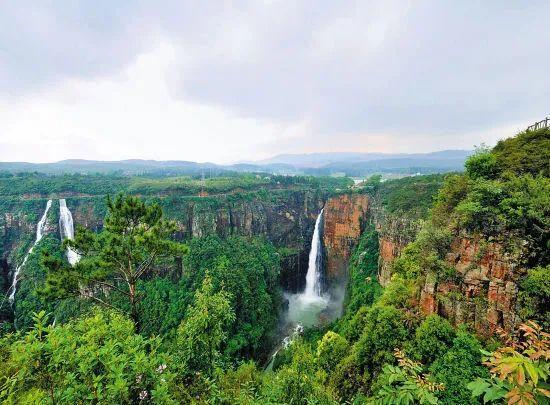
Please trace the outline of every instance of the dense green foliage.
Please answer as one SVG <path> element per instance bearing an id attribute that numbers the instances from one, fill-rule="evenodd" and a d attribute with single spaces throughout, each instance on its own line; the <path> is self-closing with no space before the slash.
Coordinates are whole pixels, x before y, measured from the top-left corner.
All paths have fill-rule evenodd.
<path id="1" fill-rule="evenodd" d="M 481 149 L 466 162 L 466 174 L 449 176 L 439 193 L 432 214 L 432 219 L 435 224 L 454 230 L 463 229 L 489 236 L 497 236 L 507 233 L 513 235 L 515 239 L 523 239 L 528 242 L 532 251 L 529 264 L 546 264 L 550 259 L 548 255 L 550 244 L 550 128 L 537 131 L 528 131 L 498 143 L 493 150 Z"/>
<path id="2" fill-rule="evenodd" d="M 550 148 L 550 129 L 546 128 L 535 131 L 526 131 L 514 137 L 508 138 L 497 143 L 492 152 L 496 158 L 496 162 L 499 172 L 511 171 L 517 175 L 531 174 L 533 176 L 541 175 L 546 177 L 550 177 L 550 162 L 549 158 Z"/>
<path id="3" fill-rule="evenodd" d="M 213 236 L 191 240 L 189 246 L 190 252 L 184 260 L 184 283 L 187 290 L 194 291 L 201 285 L 206 275 L 210 277 L 215 290 L 224 289 L 229 294 L 231 306 L 235 311 L 236 318 L 229 330 L 229 335 L 224 351 L 231 358 L 237 357 L 263 356 L 270 350 L 272 334 L 277 322 L 282 300 L 278 277 L 280 269 L 279 256 L 273 246 L 264 242 L 260 239 L 249 239 L 238 237 L 230 237 L 226 239 Z"/>
<path id="4" fill-rule="evenodd" d="M 69 265 L 58 257 L 51 256 L 46 252 L 43 258 L 44 265 L 47 270 L 46 287 L 43 291 L 45 295 L 57 298 L 64 298 L 70 296 L 85 296 L 107 306 L 129 314 L 139 329 L 140 323 L 139 314 L 140 296 L 136 284 L 152 272 L 155 265 L 167 258 L 180 256 L 186 253 L 186 246 L 173 242 L 169 238 L 175 231 L 175 224 L 164 219 L 161 208 L 156 204 L 146 204 L 137 198 L 119 195 L 112 201 L 108 198 L 108 213 L 105 219 L 104 229 L 98 234 L 79 226 L 73 240 L 65 240 L 64 245 L 78 253 L 81 258 L 75 265 Z M 115 306 L 104 298 L 110 291 L 126 296 L 127 306 Z M 82 290 L 88 290 L 88 293 L 82 294 Z"/>
<path id="5" fill-rule="evenodd" d="M 413 176 L 395 180 L 389 180 L 381 184 L 377 189 L 377 196 L 388 214 L 401 214 L 405 213 L 411 218 L 416 217 L 425 218 L 433 203 L 433 198 L 441 187 L 443 183 L 445 176 L 440 174 L 434 174 L 425 176 Z"/>
<path id="6" fill-rule="evenodd" d="M 501 403 L 544 403 L 550 375 L 548 337 L 536 323 L 523 324 L 519 338 L 509 337 L 496 344 L 479 340 L 468 323 L 457 327 L 439 315 L 424 316 L 419 306 L 420 290 L 427 283 L 459 283 L 462 276 L 446 258 L 456 235 L 473 234 L 482 241 L 498 240 L 511 250 L 523 245 L 530 254 L 520 263 L 525 272 L 518 272 L 518 314 L 525 319 L 534 318 L 547 329 L 550 288 L 548 253 L 549 217 L 548 130 L 524 133 L 500 143 L 492 150 L 480 149 L 467 161 L 465 174 L 419 177 L 383 182 L 373 178 L 361 191 L 376 197 L 392 220 L 401 217 L 423 226 L 392 266 L 393 277 L 383 289 L 377 281 L 379 234 L 372 223 L 364 224 L 364 231 L 350 259 L 348 286 L 343 317 L 331 324 L 296 337 L 278 356 L 273 371 L 259 371 L 273 346 L 277 323 L 283 304 L 279 278 L 281 256 L 292 253 L 291 248 L 277 248 L 260 238 L 206 236 L 187 241 L 188 251 L 175 241 L 176 230 L 164 217 L 155 193 L 197 193 L 197 179 L 123 179 L 134 193 L 148 193 L 148 201 L 122 197 L 109 204 L 104 229 L 99 232 L 79 230 L 74 242 L 65 242 L 84 256 L 77 266 L 69 266 L 56 240 L 47 235 L 30 258 L 34 270 L 25 273 L 32 281 L 19 289 L 15 308 L 17 331 L 0 338 L 0 398 L 6 403 L 107 403 L 325 404 L 354 403 L 452 404 Z M 248 192 L 226 198 L 277 198 L 255 187 L 262 184 L 286 193 L 290 187 L 333 190 L 347 187 L 347 181 L 283 177 L 264 178 L 255 176 L 209 183 L 207 192 L 223 193 L 236 187 Z M 208 214 L 221 203 L 218 199 L 205 197 L 193 208 L 204 211 L 206 221 L 215 222 Z M 174 213 L 185 206 L 179 196 L 161 195 L 169 211 Z M 32 192 L 42 193 L 40 186 L 32 180 Z M 41 249 L 46 272 L 38 267 Z"/>
<path id="7" fill-rule="evenodd" d="M 159 341 L 146 339 L 134 333 L 134 326 L 131 321 L 118 314 L 102 311 L 90 317 L 80 319 L 63 326 L 46 326 L 46 318 L 43 311 L 35 317 L 35 327 L 23 336 L 2 342 L 2 356 L 4 360 L 1 367 L 2 388 L 0 395 L 4 403 L 111 403 L 129 403 L 141 398 L 148 402 L 164 403 L 168 398 L 168 385 L 172 377 L 169 371 L 165 369 L 166 360 L 164 355 L 158 353 Z"/>
<path id="8" fill-rule="evenodd" d="M 201 192 L 209 194 L 217 194 L 239 192 L 266 189 L 289 188 L 325 189 L 345 189 L 354 183 L 349 178 L 343 177 L 282 176 L 274 176 L 247 174 L 242 174 L 230 176 L 205 178 L 185 176 L 160 177 L 148 176 L 124 176 L 116 174 L 73 174 L 51 175 L 40 173 L 25 173 L 0 175 L 0 196 L 19 198 L 23 196 L 49 196 L 53 194 L 90 196 L 95 195 L 112 195 L 122 192 L 141 195 L 197 195 Z"/>
<path id="9" fill-rule="evenodd" d="M 523 319 L 535 319 L 546 330 L 550 330 L 550 265 L 533 268 L 528 270 L 527 275 L 522 281 L 520 285 L 520 290 L 518 300 L 521 306 L 521 315 Z"/>
<path id="10" fill-rule="evenodd" d="M 178 329 L 176 344 L 176 355 L 178 367 L 182 370 L 183 375 L 195 372 L 202 372 L 211 377 L 216 367 L 220 365 L 221 352 L 220 354 L 221 345 L 227 338 L 228 326 L 235 321 L 235 313 L 230 301 L 231 295 L 224 290 L 214 293 L 211 277 L 207 275 L 204 279 L 201 288 L 196 292 L 194 304 L 190 306 L 184 321 Z"/>
<path id="11" fill-rule="evenodd" d="M 367 229 L 364 231 L 352 256 L 349 265 L 349 278 L 346 301 L 347 314 L 353 314 L 357 312 L 362 305 L 371 305 L 380 294 L 381 288 L 377 280 L 379 243 L 378 245 L 378 234 L 374 229 L 373 225 L 369 224 Z"/>

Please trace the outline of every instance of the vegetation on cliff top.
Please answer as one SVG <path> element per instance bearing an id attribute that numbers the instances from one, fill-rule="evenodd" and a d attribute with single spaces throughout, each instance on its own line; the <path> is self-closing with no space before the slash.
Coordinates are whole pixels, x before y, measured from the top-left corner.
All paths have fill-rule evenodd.
<path id="1" fill-rule="evenodd" d="M 121 192 L 144 196 L 153 195 L 197 195 L 202 192 L 208 194 L 219 194 L 266 189 L 289 188 L 326 189 L 346 189 L 353 184 L 351 179 L 344 177 L 281 176 L 276 175 L 242 174 L 231 176 L 206 178 L 185 176 L 164 177 L 136 176 L 124 176 L 113 174 L 74 174 L 52 175 L 40 173 L 17 173 L 0 176 L 0 196 L 5 198 L 26 196 L 30 198 L 45 197 L 53 195 L 114 195 Z"/>
<path id="2" fill-rule="evenodd" d="M 548 321 L 549 283 L 548 255 L 548 173 L 544 165 L 549 162 L 548 129 L 534 133 L 523 133 L 491 150 L 481 149 L 467 161 L 466 173 L 447 176 L 429 215 L 426 208 L 441 177 L 406 179 L 377 186 L 388 211 L 426 220 L 424 228 L 394 263 L 392 280 L 383 290 L 376 280 L 378 257 L 378 236 L 373 224 L 368 224 L 350 261 L 350 278 L 344 316 L 324 329 L 297 339 L 283 351 L 272 372 L 259 371 L 257 364 L 265 361 L 282 302 L 278 279 L 281 259 L 277 250 L 263 239 L 206 237 L 189 241 L 188 250 L 173 241 L 173 232 L 157 205 L 121 197 L 108 207 L 108 225 L 102 232 L 79 231 L 71 246 L 85 257 L 74 269 L 69 267 L 45 238 L 46 298 L 58 300 L 42 302 L 36 293 L 34 327 L 0 338 L 0 399 L 7 403 L 169 403 L 272 404 L 402 403 L 406 404 L 539 403 L 547 402 L 550 352 L 548 336 L 536 322 L 521 326 L 519 336 L 481 342 L 467 324 L 456 327 L 437 314 L 423 316 L 418 305 L 419 286 L 427 279 L 452 280 L 459 276 L 444 258 L 453 237 L 460 232 L 476 232 L 484 238 L 498 237 L 500 233 L 527 241 L 531 256 L 522 264 L 529 267 L 520 280 L 519 314 L 537 319 L 541 325 Z M 55 303 L 72 315 L 54 320 L 38 309 L 50 310 Z M 102 305 L 78 306 L 75 301 L 93 300 Z M 64 292 L 80 292 L 66 301 Z"/>

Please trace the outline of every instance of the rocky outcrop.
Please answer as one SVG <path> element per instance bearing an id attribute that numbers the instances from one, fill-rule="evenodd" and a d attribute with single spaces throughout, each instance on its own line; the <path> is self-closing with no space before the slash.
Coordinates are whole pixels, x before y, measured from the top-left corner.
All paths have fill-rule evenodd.
<path id="1" fill-rule="evenodd" d="M 365 223 L 368 219 L 370 201 L 368 195 L 356 194 L 344 194 L 329 199 L 326 203 L 324 214 L 324 229 L 323 242 L 326 254 L 326 278 L 329 283 L 335 280 L 346 278 L 349 259 L 353 250 L 364 228 Z"/>
<path id="2" fill-rule="evenodd" d="M 472 235 L 462 232 L 454 237 L 445 260 L 448 265 L 456 270 L 456 275 L 447 279 L 438 278 L 434 275 L 424 273 L 423 282 L 417 304 L 424 314 L 436 313 L 448 319 L 456 325 L 465 323 L 473 326 L 478 333 L 489 336 L 499 328 L 506 330 L 512 330 L 519 320 L 516 307 L 518 288 L 518 281 L 524 272 L 521 266 L 523 258 L 527 256 L 527 247 L 510 236 L 505 238 L 488 240 L 481 235 Z M 423 224 L 423 220 L 405 215 L 386 215 L 383 208 L 374 199 L 370 213 L 379 235 L 379 282 L 384 286 L 389 283 L 392 273 L 392 264 L 410 242 L 414 241 Z"/>
<path id="3" fill-rule="evenodd" d="M 378 278 L 381 285 L 386 286 L 389 282 L 391 278 L 391 266 L 393 262 L 401 253 L 406 246 L 414 240 L 422 225 L 422 221 L 409 219 L 405 216 L 400 217 L 396 216 L 378 216 L 376 222 L 376 229 L 379 235 L 379 271 Z"/>
<path id="4" fill-rule="evenodd" d="M 478 333 L 486 335 L 493 334 L 498 327 L 508 331 L 513 330 L 518 320 L 516 309 L 516 301 L 518 290 L 518 280 L 523 272 L 520 266 L 521 260 L 521 249 L 505 249 L 510 245 L 510 241 L 494 240 L 488 241 L 478 235 L 474 236 L 460 235 L 454 239 L 449 252 L 446 257 L 446 262 L 456 269 L 456 276 L 451 280 L 427 280 L 421 292 L 420 304 L 422 311 L 426 314 L 437 313 L 449 319 L 455 324 L 467 323 L 473 325 Z"/>
<path id="5" fill-rule="evenodd" d="M 422 226 L 423 220 L 417 215 L 412 215 L 404 213 L 396 214 L 388 214 L 380 202 L 378 198 L 371 198 L 370 219 L 374 224 L 379 238 L 379 247 L 378 280 L 382 286 L 386 286 L 389 282 L 391 278 L 391 266 L 393 262 L 401 253 L 406 246 L 415 239 Z"/>

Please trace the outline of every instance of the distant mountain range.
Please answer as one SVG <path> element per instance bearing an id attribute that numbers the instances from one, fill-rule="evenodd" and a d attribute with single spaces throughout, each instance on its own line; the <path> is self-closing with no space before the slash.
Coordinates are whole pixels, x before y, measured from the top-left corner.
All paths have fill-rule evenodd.
<path id="1" fill-rule="evenodd" d="M 210 175 L 217 175 L 234 172 L 260 172 L 276 174 L 288 174 L 365 176 L 378 173 L 411 174 L 419 172 L 423 174 L 439 172 L 458 171 L 463 169 L 464 161 L 473 152 L 466 150 L 445 150 L 436 152 L 411 154 L 363 153 L 344 152 L 278 155 L 272 158 L 258 161 L 224 165 L 186 161 L 163 161 L 134 159 L 115 161 L 100 161 L 73 159 L 50 163 L 4 162 L 0 162 L 0 171 L 17 172 L 40 172 L 53 174 L 68 173 L 118 173 L 128 175 L 142 174 L 159 175 L 199 175 L 203 173 Z"/>

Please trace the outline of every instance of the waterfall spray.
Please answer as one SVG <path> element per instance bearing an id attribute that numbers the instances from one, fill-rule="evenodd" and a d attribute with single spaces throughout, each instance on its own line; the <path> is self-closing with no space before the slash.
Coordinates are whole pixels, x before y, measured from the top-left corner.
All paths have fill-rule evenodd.
<path id="1" fill-rule="evenodd" d="M 296 337 L 302 334 L 305 327 L 309 327 L 318 323 L 319 319 L 319 314 L 326 309 L 329 303 L 329 296 L 322 294 L 322 250 L 323 214 L 324 210 L 321 210 L 316 220 L 311 245 L 309 256 L 308 270 L 306 274 L 306 286 L 303 292 L 298 294 L 289 294 L 285 295 L 289 301 L 289 307 L 285 322 L 285 327 L 292 326 L 292 330 L 284 332 L 289 334 L 283 338 L 281 342 L 274 351 L 266 369 L 271 371 L 276 355 L 280 349 L 288 347 Z"/>
<path id="2" fill-rule="evenodd" d="M 13 278 L 12 282 L 11 291 L 9 298 L 10 302 L 14 302 L 17 285 L 19 275 L 22 268 L 26 263 L 29 256 L 32 252 L 34 248 L 39 242 L 42 239 L 47 221 L 47 215 L 52 203 L 52 200 L 47 200 L 46 208 L 42 216 L 37 225 L 35 242 L 29 250 L 24 258 L 22 263 L 16 269 Z"/>

